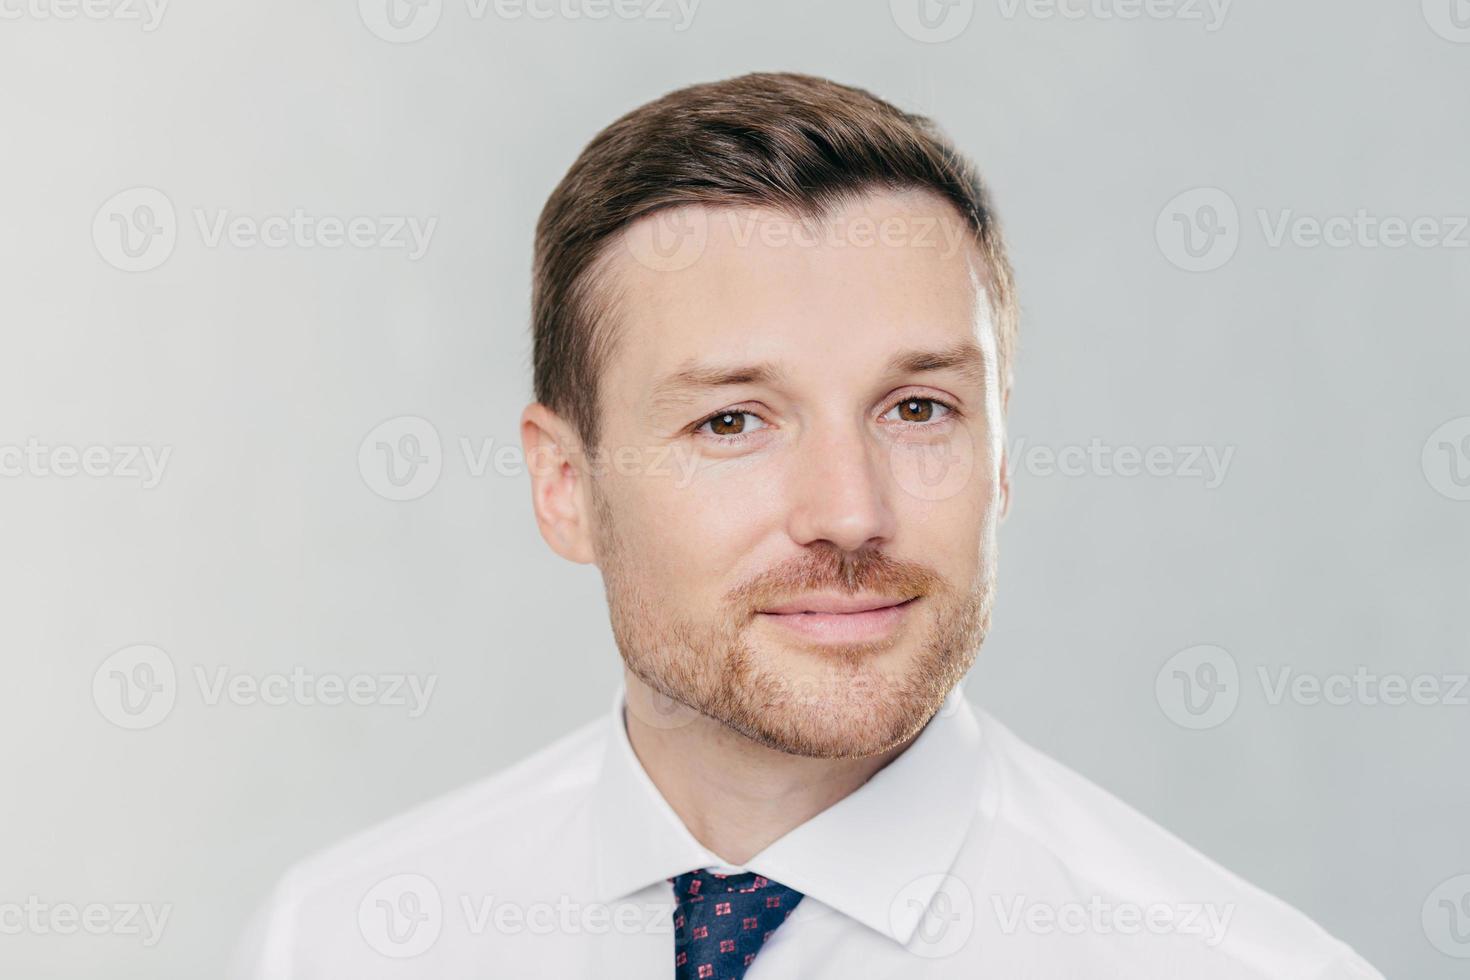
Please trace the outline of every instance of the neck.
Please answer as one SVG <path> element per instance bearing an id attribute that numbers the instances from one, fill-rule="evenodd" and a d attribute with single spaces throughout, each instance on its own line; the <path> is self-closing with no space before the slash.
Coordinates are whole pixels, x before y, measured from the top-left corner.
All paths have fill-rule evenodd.
<path id="1" fill-rule="evenodd" d="M 692 712 L 687 722 L 672 727 L 649 724 L 634 711 L 624 711 L 625 725 L 634 753 L 662 795 L 698 842 L 730 865 L 742 865 L 773 842 L 853 792 L 907 748 L 913 739 L 877 756 L 853 759 L 828 759 L 797 756 L 761 744 L 704 715 Z M 631 672 L 624 671 L 628 701 L 648 704 L 655 694 Z"/>

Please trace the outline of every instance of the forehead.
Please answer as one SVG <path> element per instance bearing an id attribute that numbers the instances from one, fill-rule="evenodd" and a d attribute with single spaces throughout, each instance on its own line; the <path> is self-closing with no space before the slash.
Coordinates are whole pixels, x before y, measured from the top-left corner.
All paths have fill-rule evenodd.
<path id="1" fill-rule="evenodd" d="M 895 348 L 944 347 L 972 337 L 985 351 L 994 352 L 994 333 L 985 292 L 985 271 L 967 223 L 946 201 L 924 191 L 865 195 L 817 219 L 801 219 L 768 210 L 686 207 L 650 216 L 627 228 L 604 269 L 616 298 L 612 312 L 617 342 L 603 373 L 609 387 L 632 397 L 675 365 L 695 360 L 759 360 L 780 363 L 794 376 L 830 376 L 841 368 L 886 361 Z"/>

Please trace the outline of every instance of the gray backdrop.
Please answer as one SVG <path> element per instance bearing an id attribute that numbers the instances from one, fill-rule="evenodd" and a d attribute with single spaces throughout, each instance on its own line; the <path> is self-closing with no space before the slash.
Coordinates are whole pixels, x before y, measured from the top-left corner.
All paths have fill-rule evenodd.
<path id="1" fill-rule="evenodd" d="M 1028 738 L 1351 943 L 1391 977 L 1462 977 L 1470 947 L 1467 747 L 1470 580 L 1470 184 L 1466 181 L 1470 8 L 1464 0 L 1385 3 L 1066 0 L 893 1 L 621 0 L 618 7 L 531 0 L 146 5 L 126 0 L 5 0 L 0 6 L 1 213 L 0 512 L 4 683 L 0 685 L 0 907 L 41 909 L 0 936 L 0 974 L 19 977 L 216 977 L 247 914 L 289 862 L 354 830 L 499 768 L 606 709 L 618 672 L 597 571 L 554 559 L 534 530 L 515 423 L 528 394 L 528 277 L 532 228 L 543 199 L 592 133 L 621 113 L 678 85 L 761 69 L 801 69 L 859 85 L 938 118 L 988 175 L 1011 241 L 1026 313 L 1009 437 L 1016 471 L 995 627 L 965 692 Z M 161 934 L 124 921 L 127 906 L 169 914 Z M 97 903 L 96 934 L 66 932 L 66 915 Z"/>

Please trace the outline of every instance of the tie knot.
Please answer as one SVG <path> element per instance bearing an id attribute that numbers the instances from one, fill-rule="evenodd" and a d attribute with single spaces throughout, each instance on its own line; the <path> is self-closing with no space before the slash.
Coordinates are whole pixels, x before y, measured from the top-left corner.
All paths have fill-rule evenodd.
<path id="1" fill-rule="evenodd" d="M 753 872 L 746 872 L 735 874 L 723 874 L 707 870 L 698 870 L 681 875 L 674 879 L 678 897 L 688 896 L 693 900 L 712 893 L 726 893 L 735 892 L 747 894 L 771 886 L 770 880 Z M 783 888 L 777 884 L 775 888 Z"/>
<path id="2" fill-rule="evenodd" d="M 676 977 L 680 980 L 737 980 L 744 976 L 756 953 L 802 898 L 801 893 L 753 872 L 726 875 L 698 869 L 672 878 L 677 906 L 674 912 L 676 952 Z"/>

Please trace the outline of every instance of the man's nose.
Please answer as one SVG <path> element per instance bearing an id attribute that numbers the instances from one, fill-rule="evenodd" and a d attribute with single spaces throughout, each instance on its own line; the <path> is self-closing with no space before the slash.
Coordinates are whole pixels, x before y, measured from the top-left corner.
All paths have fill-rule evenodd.
<path id="1" fill-rule="evenodd" d="M 789 472 L 786 489 L 789 505 L 789 535 L 798 544 L 807 545 L 824 540 L 847 552 L 888 542 L 895 532 L 896 519 L 891 506 L 891 476 L 888 458 L 880 442 L 857 425 L 828 426 L 804 434 Z"/>

